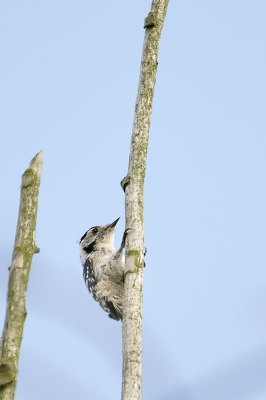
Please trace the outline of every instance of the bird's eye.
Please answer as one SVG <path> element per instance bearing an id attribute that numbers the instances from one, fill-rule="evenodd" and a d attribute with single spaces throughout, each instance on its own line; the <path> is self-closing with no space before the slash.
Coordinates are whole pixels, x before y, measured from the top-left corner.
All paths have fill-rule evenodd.
<path id="1" fill-rule="evenodd" d="M 92 233 L 96 234 L 97 232 L 98 234 L 98 228 L 93 228 Z"/>

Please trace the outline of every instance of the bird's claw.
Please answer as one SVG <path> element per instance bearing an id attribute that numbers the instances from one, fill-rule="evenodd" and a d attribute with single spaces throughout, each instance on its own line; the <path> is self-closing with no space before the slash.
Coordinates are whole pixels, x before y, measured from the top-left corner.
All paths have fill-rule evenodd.
<path id="1" fill-rule="evenodd" d="M 121 244 L 121 248 L 122 250 L 125 246 L 125 243 L 127 235 L 128 235 L 129 231 L 133 231 L 133 229 L 131 228 L 129 228 L 125 230 L 123 236 Z"/>

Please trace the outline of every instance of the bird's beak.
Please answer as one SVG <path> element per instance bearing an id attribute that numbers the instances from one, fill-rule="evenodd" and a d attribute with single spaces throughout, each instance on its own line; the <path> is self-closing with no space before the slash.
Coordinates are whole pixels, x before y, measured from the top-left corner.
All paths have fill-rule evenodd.
<path id="1" fill-rule="evenodd" d="M 108 228 L 111 227 L 115 227 L 120 218 L 120 217 L 113 222 L 114 223 L 109 224 Z"/>

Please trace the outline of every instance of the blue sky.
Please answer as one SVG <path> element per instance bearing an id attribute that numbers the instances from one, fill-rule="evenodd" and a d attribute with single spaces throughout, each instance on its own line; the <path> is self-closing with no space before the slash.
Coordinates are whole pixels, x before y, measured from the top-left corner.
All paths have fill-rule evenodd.
<path id="1" fill-rule="evenodd" d="M 160 46 L 159 61 L 149 144 L 145 188 L 145 245 L 148 249 L 144 280 L 143 335 L 143 400 L 262 400 L 266 398 L 266 256 L 265 251 L 266 217 L 265 209 L 266 197 L 265 75 L 266 5 L 264 1 L 226 1 L 170 1 Z M 1 218 L 0 321 L 4 320 L 8 273 L 14 241 L 20 193 L 20 177 L 35 154 L 42 149 L 44 157 L 37 226 L 36 243 L 42 251 L 33 258 L 27 301 L 27 315 L 21 352 L 16 400 L 79 399 L 115 400 L 121 397 L 121 324 L 109 319 L 87 292 L 83 280 L 77 242 L 90 226 L 108 223 L 121 216 L 116 229 L 116 246 L 120 243 L 124 227 L 124 195 L 119 184 L 127 172 L 130 141 L 144 32 L 143 22 L 150 9 L 150 2 L 26 1 L 3 2 L 0 9 L 1 65 Z"/>

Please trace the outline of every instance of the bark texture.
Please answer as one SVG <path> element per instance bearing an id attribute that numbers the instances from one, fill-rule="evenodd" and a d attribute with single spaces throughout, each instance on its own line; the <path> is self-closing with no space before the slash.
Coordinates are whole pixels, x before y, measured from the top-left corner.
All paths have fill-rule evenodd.
<path id="1" fill-rule="evenodd" d="M 25 309 L 27 287 L 31 263 L 33 254 L 40 251 L 35 244 L 35 234 L 39 191 L 42 168 L 43 156 L 42 150 L 34 157 L 29 166 L 22 176 L 20 206 L 14 247 L 11 266 L 9 268 L 9 277 L 6 314 L 3 332 L 0 345 L 0 400 L 13 400 L 16 384 L 18 368 L 19 354 L 22 339 L 24 323 L 26 316 L 26 307 Z"/>
<path id="2" fill-rule="evenodd" d="M 126 224 L 126 228 L 131 228 L 127 238 L 127 243 L 125 273 L 125 286 L 123 320 L 123 367 L 122 400 L 139 400 L 141 396 L 142 372 L 142 302 L 143 280 L 143 268 L 144 264 L 143 257 L 144 234 L 143 229 L 143 194 L 150 123 L 154 90 L 156 78 L 159 42 L 169 0 L 153 0 L 150 12 L 144 22 L 145 33 L 141 64 L 140 77 L 135 109 L 129 161 L 128 175 L 120 182 L 125 192 Z"/>

